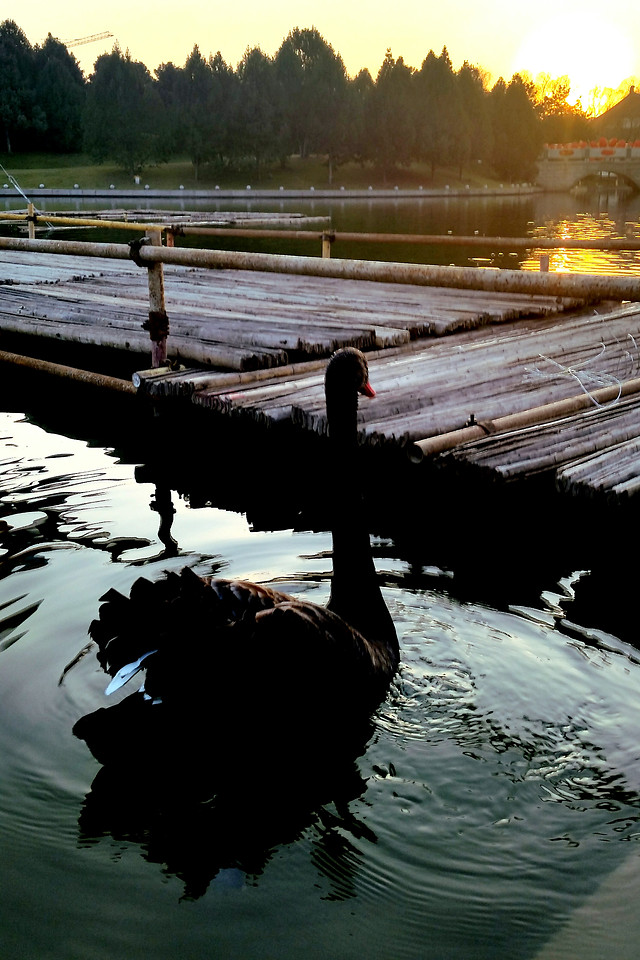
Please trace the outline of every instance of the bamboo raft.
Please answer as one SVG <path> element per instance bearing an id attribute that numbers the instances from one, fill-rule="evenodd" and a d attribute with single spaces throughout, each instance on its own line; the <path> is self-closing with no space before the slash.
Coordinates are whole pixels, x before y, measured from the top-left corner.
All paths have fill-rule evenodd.
<path id="1" fill-rule="evenodd" d="M 391 449 L 402 447 L 418 459 L 423 452 L 458 470 L 471 467 L 508 482 L 548 471 L 556 474 L 558 487 L 565 492 L 627 497 L 640 490 L 640 308 L 628 306 L 610 312 L 584 311 L 562 318 L 558 314 L 543 321 L 508 321 L 497 329 L 485 326 L 426 343 L 420 340 L 405 348 L 386 350 L 369 356 L 371 378 L 376 390 L 376 401 L 360 404 L 361 439 L 366 446 Z M 196 406 L 240 419 L 247 418 L 266 427 L 287 421 L 306 431 L 324 434 L 323 362 L 299 364 L 257 374 L 216 374 L 190 370 L 176 372 L 144 371 L 137 375 L 140 391 L 155 398 L 187 398 Z M 507 417 L 526 425 L 501 433 L 499 419 Z"/>
<path id="2" fill-rule="evenodd" d="M 296 228 L 327 227 L 330 223 L 330 216 L 309 216 L 305 214 L 295 213 L 253 211 L 229 212 L 222 211 L 213 213 L 156 209 L 138 209 L 112 208 L 87 212 L 83 210 L 57 211 L 49 214 L 53 223 L 48 222 L 47 212 L 39 212 L 35 226 L 36 233 L 49 233 L 59 230 L 67 230 L 86 226 L 98 226 L 102 223 L 107 225 L 120 221 L 124 226 L 131 224 L 162 225 L 177 231 L 186 227 L 194 227 L 218 229 L 257 228 L 292 226 Z M 28 224 L 17 219 L 26 220 L 27 210 L 0 214 L 0 226 L 17 225 L 19 232 L 28 233 Z"/>
<path id="3" fill-rule="evenodd" d="M 184 403 L 269 429 L 282 424 L 319 435 L 325 432 L 323 379 L 326 355 L 341 345 L 355 345 L 368 352 L 376 400 L 361 405 L 361 443 L 382 452 L 404 450 L 416 459 L 425 456 L 455 471 L 470 470 L 507 482 L 542 473 L 554 474 L 559 490 L 621 499 L 634 495 L 640 487 L 640 356 L 640 305 L 586 305 L 578 298 L 463 289 L 228 269 L 207 270 L 165 264 L 164 282 L 171 325 L 169 355 L 181 369 L 140 370 L 133 378 L 139 392 L 159 404 Z M 0 250 L 0 329 L 19 334 L 147 352 L 150 343 L 140 326 L 147 316 L 147 291 L 138 266 L 128 262 Z"/>
<path id="4" fill-rule="evenodd" d="M 401 286 L 393 284 L 303 276 L 165 266 L 164 283 L 170 320 L 171 356 L 179 362 L 233 370 L 245 370 L 285 365 L 289 362 L 328 356 L 336 348 L 349 345 L 368 350 L 400 346 L 419 338 L 521 317 L 542 317 L 576 305 L 576 299 L 537 296 Z M 129 262 L 48 254 L 44 256 L 13 250 L 0 250 L 0 330 L 29 335 L 148 354 L 150 341 L 141 326 L 148 316 L 148 293 L 139 267 Z"/>

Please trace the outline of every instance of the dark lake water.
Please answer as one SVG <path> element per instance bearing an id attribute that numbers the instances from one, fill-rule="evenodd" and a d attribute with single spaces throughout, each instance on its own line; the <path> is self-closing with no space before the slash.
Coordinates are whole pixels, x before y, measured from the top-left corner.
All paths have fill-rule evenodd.
<path id="1" fill-rule="evenodd" d="M 615 935 L 617 958 L 635 956 L 638 871 L 619 890 L 617 924 L 593 907 L 586 920 L 562 934 L 565 923 L 637 860 L 640 808 L 640 654 L 618 633 L 600 623 L 580 632 L 568 629 L 575 590 L 590 579 L 590 551 L 559 579 L 551 560 L 563 529 L 523 527 L 523 537 L 549 541 L 549 565 L 538 572 L 543 587 L 526 607 L 514 596 L 462 598 L 455 589 L 456 571 L 431 568 L 427 543 L 419 570 L 391 541 L 374 537 L 376 561 L 401 642 L 401 669 L 376 719 L 348 804 L 322 803 L 297 821 L 254 835 L 268 805 L 263 783 L 244 796 L 240 819 L 199 798 L 178 803 L 160 794 L 142 809 L 132 782 L 104 780 L 97 763 L 70 730 L 78 717 L 104 704 L 105 677 L 90 652 L 58 685 L 62 669 L 87 642 L 87 629 L 107 589 L 126 591 L 141 573 L 152 580 L 181 567 L 282 584 L 290 591 L 324 603 L 329 594 L 330 535 L 321 531 L 254 529 L 244 514 L 172 492 L 174 551 L 168 551 L 153 504 L 159 492 L 144 478 L 145 451 L 115 423 L 92 433 L 49 415 L 46 405 L 18 392 L 4 397 L 0 423 L 0 790 L 2 889 L 0 956 L 9 960 L 111 960 L 115 957 L 193 960 L 275 958 L 463 958 L 467 960 L 602 956 Z M 612 234 L 639 232 L 639 206 L 581 209 L 565 198 L 501 201 L 393 204 L 385 212 L 388 230 L 526 235 L 537 230 L 585 229 L 586 219 Z M 330 208 L 335 229 L 380 229 L 380 209 L 343 203 Z M 613 593 L 609 603 L 633 623 L 633 597 Z M 622 258 L 607 269 L 639 269 L 634 259 Z M 627 567 L 632 561 L 616 552 L 610 562 Z M 132 739 L 131 754 L 143 753 L 145 745 Z M 301 478 L 286 474 L 282 486 L 299 484 Z M 314 202 L 313 213 L 324 215 L 327 204 Z M 472 537 L 489 536 L 478 522 Z"/>
<path id="2" fill-rule="evenodd" d="M 574 198 L 565 194 L 421 198 L 401 198 L 391 200 L 341 199 L 225 200 L 200 201 L 146 200 L 143 193 L 136 204 L 117 200 L 73 201 L 69 198 L 44 199 L 36 205 L 40 212 L 130 208 L 142 210 L 157 209 L 225 213 L 279 213 L 286 217 L 293 213 L 315 218 L 327 218 L 333 230 L 349 232 L 504 237 L 526 237 L 545 236 L 576 239 L 594 237 L 640 238 L 640 195 L 619 199 L 616 194 Z M 539 269 L 541 250 L 510 250 L 507 244 L 500 246 L 488 241 L 484 246 L 424 245 L 339 242 L 332 246 L 332 256 L 339 257 L 447 264 Z M 573 251 L 550 251 L 550 269 L 597 273 L 639 271 L 640 252 L 621 252 Z M 177 240 L 180 245 L 215 245 L 224 249 L 253 250 L 315 256 L 320 254 L 320 242 L 266 241 L 217 238 L 197 239 L 190 237 Z M 73 238 L 113 240 L 123 242 L 131 238 L 130 234 L 108 231 L 66 229 L 60 236 Z M 3 209 L 25 209 L 24 200 L 4 198 Z M 295 228 L 297 224 L 283 223 L 283 228 Z M 318 231 L 318 224 L 311 224 L 310 229 Z"/>

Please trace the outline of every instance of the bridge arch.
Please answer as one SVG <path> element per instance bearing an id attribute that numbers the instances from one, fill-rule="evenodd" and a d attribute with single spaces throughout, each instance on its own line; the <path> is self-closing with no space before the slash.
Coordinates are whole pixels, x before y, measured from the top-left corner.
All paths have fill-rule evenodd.
<path id="1" fill-rule="evenodd" d="M 632 177 L 619 170 L 612 170 L 608 168 L 600 168 L 596 170 L 592 169 L 584 176 L 576 181 L 569 190 L 573 192 L 594 190 L 598 192 L 609 193 L 617 192 L 628 195 L 640 192 L 640 182 L 636 182 Z"/>

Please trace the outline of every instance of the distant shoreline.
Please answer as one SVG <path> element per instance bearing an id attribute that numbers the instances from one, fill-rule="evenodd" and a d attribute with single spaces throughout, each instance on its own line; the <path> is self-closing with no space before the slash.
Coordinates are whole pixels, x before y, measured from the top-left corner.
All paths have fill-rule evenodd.
<path id="1" fill-rule="evenodd" d="M 165 198 L 183 200 L 212 200 L 217 198 L 239 200 L 293 199 L 298 200 L 328 199 L 332 200 L 349 199 L 384 199 L 389 200 L 401 198 L 458 198 L 484 196 L 498 197 L 515 195 L 520 196 L 536 195 L 544 192 L 541 188 L 530 184 L 512 184 L 499 187 L 429 188 L 416 188 L 404 189 L 396 188 L 340 189 L 314 188 L 305 189 L 263 188 L 227 189 L 223 188 L 202 190 L 192 189 L 148 189 L 139 187 L 135 189 L 105 188 L 86 189 L 82 188 L 30 188 L 26 192 L 30 198 L 69 197 L 80 199 L 111 198 L 134 200 Z M 17 193 L 13 187 L 0 188 L 0 197 L 10 198 Z"/>

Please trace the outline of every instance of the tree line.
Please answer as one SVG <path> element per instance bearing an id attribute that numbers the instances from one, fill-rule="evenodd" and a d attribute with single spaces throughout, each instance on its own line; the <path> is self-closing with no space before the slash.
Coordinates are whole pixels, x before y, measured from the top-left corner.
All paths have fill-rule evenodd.
<path id="1" fill-rule="evenodd" d="M 567 78 L 545 78 L 543 85 L 517 74 L 508 82 L 501 78 L 490 87 L 483 69 L 465 62 L 456 72 L 445 47 L 438 56 L 431 49 L 418 70 L 387 52 L 375 79 L 365 68 L 351 79 L 340 56 L 315 28 L 291 30 L 273 57 L 256 47 L 248 49 L 234 70 L 219 52 L 205 59 L 196 44 L 182 67 L 163 62 L 152 75 L 146 66 L 116 46 L 98 58 L 88 79 L 67 47 L 49 34 L 43 44 L 32 46 L 14 20 L 0 23 L 0 151 L 87 152 L 95 162 L 112 161 L 133 175 L 148 165 L 189 156 L 197 180 L 206 164 L 219 171 L 251 162 L 259 179 L 265 164 L 285 163 L 292 154 L 326 156 L 330 183 L 338 166 L 349 161 L 375 165 L 385 176 L 416 161 L 428 164 L 433 173 L 439 167 L 464 169 L 474 163 L 484 163 L 496 176 L 509 180 L 529 179 L 542 142 L 577 138 L 585 133 L 587 120 L 582 111 L 567 104 L 570 88 Z"/>

